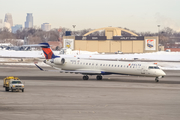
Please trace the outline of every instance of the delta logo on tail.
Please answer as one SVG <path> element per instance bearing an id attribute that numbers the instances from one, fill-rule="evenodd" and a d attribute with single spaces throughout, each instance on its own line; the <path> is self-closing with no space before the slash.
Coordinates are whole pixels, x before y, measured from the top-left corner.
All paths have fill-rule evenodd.
<path id="1" fill-rule="evenodd" d="M 52 59 L 58 57 L 60 56 L 55 56 L 51 49 L 49 44 L 47 43 L 40 43 L 39 45 L 41 46 L 46 59 Z"/>

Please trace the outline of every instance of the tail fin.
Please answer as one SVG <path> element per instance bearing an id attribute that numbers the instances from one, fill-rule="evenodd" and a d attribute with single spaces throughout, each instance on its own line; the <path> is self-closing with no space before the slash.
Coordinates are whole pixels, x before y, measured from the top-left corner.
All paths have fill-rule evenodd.
<path id="1" fill-rule="evenodd" d="M 56 58 L 56 57 L 52 51 L 49 44 L 47 43 L 41 43 L 39 44 L 43 51 L 46 59 L 51 59 Z"/>
<path id="2" fill-rule="evenodd" d="M 59 56 L 55 56 L 51 49 L 49 44 L 47 43 L 38 43 L 40 44 L 30 45 L 22 45 L 25 46 L 40 46 L 42 49 L 44 53 L 46 59 L 52 59 L 57 57 Z"/>

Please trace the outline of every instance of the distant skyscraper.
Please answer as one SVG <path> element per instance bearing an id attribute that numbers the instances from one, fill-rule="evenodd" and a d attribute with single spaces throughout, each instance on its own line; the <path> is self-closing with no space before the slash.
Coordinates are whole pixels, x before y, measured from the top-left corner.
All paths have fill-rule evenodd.
<path id="1" fill-rule="evenodd" d="M 19 29 L 21 32 L 22 28 L 22 25 L 18 24 L 12 27 L 12 33 L 16 33 Z"/>
<path id="2" fill-rule="evenodd" d="M 3 28 L 7 28 L 11 33 L 11 27 L 10 23 L 6 22 L 4 22 L 3 27 Z"/>
<path id="3" fill-rule="evenodd" d="M 25 28 L 33 28 L 33 18 L 32 13 L 27 13 L 25 25 Z"/>
<path id="4" fill-rule="evenodd" d="M 51 29 L 51 25 L 48 23 L 44 23 L 41 25 L 41 29 L 44 31 L 50 31 Z"/>
<path id="5" fill-rule="evenodd" d="M 9 13 L 8 12 L 5 16 L 4 22 L 9 23 L 11 27 L 13 26 L 13 22 L 12 15 Z"/>
<path id="6" fill-rule="evenodd" d="M 2 18 L 1 20 L 0 18 L 0 29 L 3 28 Z"/>

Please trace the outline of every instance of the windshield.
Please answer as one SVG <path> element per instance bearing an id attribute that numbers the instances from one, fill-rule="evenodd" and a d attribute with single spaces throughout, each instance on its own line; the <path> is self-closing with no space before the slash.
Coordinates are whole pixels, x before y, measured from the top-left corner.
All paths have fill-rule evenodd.
<path id="1" fill-rule="evenodd" d="M 21 84 L 21 81 L 12 81 L 12 84 Z"/>
<path id="2" fill-rule="evenodd" d="M 157 66 L 149 66 L 149 69 L 161 69 Z"/>

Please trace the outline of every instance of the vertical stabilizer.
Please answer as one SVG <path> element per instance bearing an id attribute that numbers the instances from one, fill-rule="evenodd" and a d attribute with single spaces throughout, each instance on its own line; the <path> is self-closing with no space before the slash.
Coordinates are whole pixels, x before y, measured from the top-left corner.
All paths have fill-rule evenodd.
<path id="1" fill-rule="evenodd" d="M 38 44 L 42 49 L 46 59 L 51 59 L 56 58 L 56 57 L 52 51 L 49 44 L 47 43 L 42 43 Z"/>

